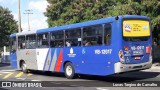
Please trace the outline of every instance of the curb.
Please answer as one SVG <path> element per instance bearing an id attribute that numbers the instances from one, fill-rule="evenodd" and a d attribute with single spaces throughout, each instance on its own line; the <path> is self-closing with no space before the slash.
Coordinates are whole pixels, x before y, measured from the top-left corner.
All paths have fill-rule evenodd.
<path id="1" fill-rule="evenodd" d="M 1 62 L 0 64 L 12 64 L 9 62 L 2 62 L 4 63 Z"/>
<path id="2" fill-rule="evenodd" d="M 152 66 L 159 67 L 160 67 L 160 63 L 156 63 L 152 64 Z"/>

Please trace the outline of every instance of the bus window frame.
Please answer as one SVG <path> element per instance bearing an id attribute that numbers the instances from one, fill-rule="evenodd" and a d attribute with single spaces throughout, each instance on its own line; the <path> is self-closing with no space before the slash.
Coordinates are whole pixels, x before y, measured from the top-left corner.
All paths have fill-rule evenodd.
<path id="1" fill-rule="evenodd" d="M 77 28 L 73 28 L 64 30 L 65 31 L 64 34 L 64 45 L 66 48 L 75 47 L 81 47 L 82 45 L 82 29 L 81 27 Z M 73 39 L 71 38 L 76 39 L 77 39 L 78 42 L 78 38 L 81 38 L 81 42 L 80 43 L 81 45 L 73 46 L 71 46 L 67 47 L 66 44 L 67 39 Z M 80 37 L 76 36 L 78 37 L 74 37 L 66 38 L 66 32 L 68 31 L 72 32 L 70 31 L 76 31 L 77 29 L 80 33 Z"/>
<path id="2" fill-rule="evenodd" d="M 18 50 L 22 50 L 26 49 L 26 35 L 20 35 L 18 36 L 17 37 L 17 48 Z M 25 48 L 19 48 L 19 37 L 21 37 L 24 36 L 24 40 Z"/>
<path id="3" fill-rule="evenodd" d="M 64 45 L 65 41 L 64 42 L 65 38 L 64 40 L 65 37 L 65 33 L 64 35 L 65 31 L 66 30 L 56 30 L 58 31 L 54 31 L 50 32 L 49 40 L 50 38 L 49 42 L 50 46 L 48 47 L 53 48 L 61 48 L 65 47 L 65 43 Z M 52 33 L 54 33 L 55 32 L 63 32 L 63 39 L 59 39 L 51 40 Z M 61 41 L 62 40 L 63 41 L 63 45 L 59 47 L 55 45 L 54 47 L 51 47 L 51 41 Z"/>
<path id="4" fill-rule="evenodd" d="M 25 39 L 26 41 L 26 49 L 36 49 L 38 44 L 37 43 L 37 34 L 28 34 L 28 35 L 27 34 Z M 35 47 L 33 48 L 27 48 L 27 35 L 28 36 L 33 36 L 34 35 L 35 37 Z"/>
<path id="5" fill-rule="evenodd" d="M 82 28 L 82 32 L 81 32 L 82 34 L 81 35 L 83 36 L 81 38 L 82 38 L 82 43 L 81 44 L 83 47 L 89 47 L 89 46 L 102 46 L 103 45 L 103 41 L 102 41 L 102 44 L 97 44 L 97 45 L 89 45 L 89 46 L 85 46 L 85 45 L 83 45 L 84 40 L 83 39 L 84 39 L 84 33 L 83 32 L 84 32 L 84 28 L 88 27 L 97 26 L 100 25 L 102 27 L 102 30 L 101 30 L 101 36 L 103 38 L 103 24 L 95 24 L 95 25 L 86 26 Z M 92 37 L 99 36 L 99 35 L 92 35 Z M 103 40 L 103 39 L 102 39 Z"/>
<path id="6" fill-rule="evenodd" d="M 113 30 L 113 26 L 112 23 L 104 23 L 103 26 L 104 24 L 103 30 L 104 28 L 103 35 L 104 33 L 103 40 L 104 38 L 103 42 L 104 42 L 103 44 L 106 46 L 108 46 L 112 44 L 112 39 L 113 33 L 112 35 Z M 111 43 L 107 44 L 105 42 L 104 36 L 105 38 L 105 25 L 110 25 L 111 26 L 110 30 L 111 30 L 110 34 L 111 34 L 110 38 L 110 42 Z"/>
<path id="7" fill-rule="evenodd" d="M 49 36 L 50 38 L 50 33 L 49 32 L 46 32 L 42 33 L 37 33 L 36 36 L 36 40 L 37 46 L 35 47 L 39 49 L 42 48 L 50 48 L 50 42 L 49 44 L 50 41 Z M 47 40 L 46 40 L 48 43 L 48 45 L 45 45 L 46 47 L 43 47 L 44 45 L 39 45 L 39 43 L 38 45 L 39 41 L 38 39 L 39 35 L 44 35 L 42 34 L 47 34 L 48 36 L 47 35 Z M 42 39 L 42 41 L 43 41 L 43 40 Z"/>
<path id="8" fill-rule="evenodd" d="M 10 37 L 9 40 L 9 45 L 10 53 L 15 53 L 17 49 L 17 39 L 15 35 L 14 37 Z M 13 46 L 15 46 L 15 49 L 14 51 Z M 14 44 L 15 42 L 15 45 Z"/>

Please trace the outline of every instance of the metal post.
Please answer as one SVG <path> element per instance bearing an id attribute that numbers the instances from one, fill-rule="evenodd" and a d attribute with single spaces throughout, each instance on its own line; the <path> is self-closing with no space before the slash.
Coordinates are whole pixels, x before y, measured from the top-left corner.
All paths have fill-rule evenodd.
<path id="1" fill-rule="evenodd" d="M 20 0 L 18 0 L 18 32 L 21 32 L 21 20 L 20 7 Z"/>
<path id="2" fill-rule="evenodd" d="M 24 11 L 28 12 L 23 14 L 28 14 L 28 31 L 30 31 L 30 22 L 29 24 L 30 20 L 29 15 L 34 13 L 29 13 L 33 10 L 26 10 Z"/>

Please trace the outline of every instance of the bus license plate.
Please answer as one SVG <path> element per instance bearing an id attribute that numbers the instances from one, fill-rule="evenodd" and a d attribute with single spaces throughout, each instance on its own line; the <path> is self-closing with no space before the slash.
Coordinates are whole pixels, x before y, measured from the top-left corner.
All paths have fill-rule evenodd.
<path id="1" fill-rule="evenodd" d="M 143 51 L 141 50 L 137 51 L 133 51 L 133 55 L 143 55 Z"/>

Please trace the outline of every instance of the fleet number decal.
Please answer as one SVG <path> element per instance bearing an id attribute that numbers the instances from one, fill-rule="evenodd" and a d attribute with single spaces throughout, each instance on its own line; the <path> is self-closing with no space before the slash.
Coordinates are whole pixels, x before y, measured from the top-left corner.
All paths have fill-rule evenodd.
<path id="1" fill-rule="evenodd" d="M 112 49 L 105 49 L 99 50 L 101 49 L 96 49 L 95 52 L 95 54 L 111 54 L 112 53 Z"/>

